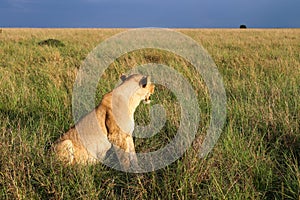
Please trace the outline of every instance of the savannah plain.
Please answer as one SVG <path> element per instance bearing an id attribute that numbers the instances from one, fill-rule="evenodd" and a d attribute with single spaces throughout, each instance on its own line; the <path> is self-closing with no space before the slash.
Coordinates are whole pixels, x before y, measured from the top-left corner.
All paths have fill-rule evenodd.
<path id="1" fill-rule="evenodd" d="M 152 172 L 141 174 L 133 174 L 116 171 L 100 163 L 93 166 L 62 166 L 49 152 L 52 143 L 74 124 L 72 113 L 72 90 L 76 75 L 83 61 L 90 51 L 102 41 L 126 29 L 11 29 L 3 28 L 0 34 L 0 199 L 300 199 L 300 29 L 184 29 L 176 30 L 189 36 L 205 48 L 214 60 L 223 79 L 227 97 L 227 111 L 226 122 L 219 139 L 212 152 L 205 158 L 198 158 L 198 150 L 205 136 L 210 118 L 210 103 L 209 92 L 202 78 L 189 63 L 182 58 L 167 52 L 150 49 L 135 51 L 122 56 L 109 66 L 100 81 L 95 99 L 98 104 L 103 95 L 113 89 L 121 74 L 136 66 L 147 63 L 161 63 L 173 67 L 189 80 L 197 94 L 201 118 L 195 140 L 192 145 L 181 158 L 165 168 Z M 173 138 L 180 123 L 180 108 L 173 93 L 163 86 L 157 86 L 151 104 L 162 104 L 167 112 L 167 122 L 160 132 L 151 138 L 135 140 L 137 152 L 150 152 L 165 146 Z M 149 106 L 141 104 L 134 115 L 137 124 L 147 125 L 149 121 Z M 42 44 L 38 43 L 50 38 L 61 41 L 61 45 Z"/>

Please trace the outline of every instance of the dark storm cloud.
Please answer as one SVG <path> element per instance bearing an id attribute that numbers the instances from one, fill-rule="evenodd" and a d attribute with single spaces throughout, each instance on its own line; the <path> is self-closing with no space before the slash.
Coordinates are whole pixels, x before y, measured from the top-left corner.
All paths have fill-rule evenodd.
<path id="1" fill-rule="evenodd" d="M 64 1 L 52 0 L 5 0 L 0 3 L 0 26 L 5 27 L 9 26 L 14 27 L 116 27 L 216 27 L 237 27 L 244 22 L 250 27 L 300 27 L 300 17 L 299 13 L 300 5 L 300 1 L 296 0 L 251 0 L 184 0 L 151 0 L 68 0 Z"/>

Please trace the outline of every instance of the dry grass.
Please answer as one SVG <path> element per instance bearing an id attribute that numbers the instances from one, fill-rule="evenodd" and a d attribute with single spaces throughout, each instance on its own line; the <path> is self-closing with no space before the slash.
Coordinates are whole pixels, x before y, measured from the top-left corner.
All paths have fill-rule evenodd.
<path id="1" fill-rule="evenodd" d="M 155 61 L 171 65 L 182 72 L 192 84 L 197 92 L 201 113 L 201 120 L 196 141 L 183 157 L 164 169 L 145 174 L 127 174 L 113 170 L 100 164 L 88 167 L 74 166 L 63 168 L 47 152 L 48 146 L 72 125 L 71 100 L 73 83 L 82 61 L 97 44 L 115 34 L 125 30 L 119 29 L 2 29 L 0 36 L 0 190 L 0 199 L 154 199 L 280 199 L 298 199 L 300 194 L 300 127 L 300 29 L 239 30 L 235 29 L 187 29 L 179 30 L 201 44 L 212 56 L 224 80 L 228 100 L 226 125 L 218 142 L 213 151 L 206 159 L 197 159 L 197 148 L 205 133 L 209 117 L 210 104 L 207 90 L 200 76 L 195 76 L 193 68 L 184 60 L 168 53 L 155 50 L 137 51 L 119 58 L 109 69 L 99 83 L 99 92 L 96 97 L 99 102 L 104 93 L 113 87 L 120 74 L 136 65 Z M 165 145 L 176 132 L 179 117 L 169 114 L 167 123 L 161 132 L 154 137 L 146 140 L 138 139 L 136 143 L 139 151 L 151 151 Z M 170 113 L 177 113 L 176 99 L 165 87 L 159 87 L 152 101 L 163 104 Z M 58 47 L 40 46 L 36 43 L 49 38 L 61 40 L 66 46 Z M 140 124 L 149 122 L 147 107 L 141 106 L 136 114 L 136 119 Z"/>

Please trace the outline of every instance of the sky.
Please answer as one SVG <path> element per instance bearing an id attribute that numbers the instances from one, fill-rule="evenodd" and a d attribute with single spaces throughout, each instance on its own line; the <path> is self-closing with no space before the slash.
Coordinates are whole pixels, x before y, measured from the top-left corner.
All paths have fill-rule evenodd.
<path id="1" fill-rule="evenodd" d="M 248 28 L 300 28 L 300 0 L 0 0 L 0 27 L 82 27 L 133 28 L 151 27 L 174 28 L 238 28 L 241 24 L 245 24 Z"/>

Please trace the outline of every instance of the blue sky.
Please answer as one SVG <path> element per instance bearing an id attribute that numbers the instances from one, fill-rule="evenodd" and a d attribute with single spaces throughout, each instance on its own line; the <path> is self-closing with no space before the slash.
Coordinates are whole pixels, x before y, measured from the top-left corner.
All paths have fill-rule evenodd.
<path id="1" fill-rule="evenodd" d="M 300 0 L 0 0 L 0 27 L 136 27 L 160 27 L 171 28 L 175 27 L 206 28 L 232 28 L 239 27 L 240 24 L 245 24 L 249 27 L 257 28 L 292 27 L 300 28 Z"/>

